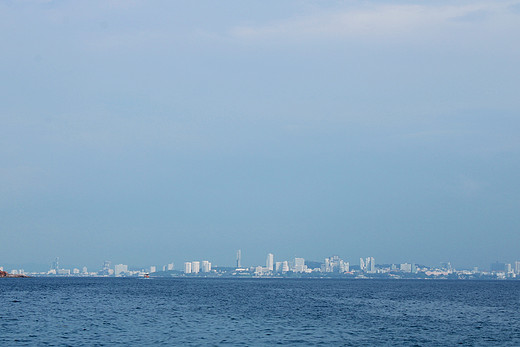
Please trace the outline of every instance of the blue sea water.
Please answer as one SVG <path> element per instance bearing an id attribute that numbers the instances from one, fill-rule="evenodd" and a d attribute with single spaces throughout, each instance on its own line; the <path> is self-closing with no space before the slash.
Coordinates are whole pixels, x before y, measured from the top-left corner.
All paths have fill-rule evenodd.
<path id="1" fill-rule="evenodd" d="M 30 279 L 0 279 L 0 295 L 2 306 L 0 313 L 0 346 L 76 346 L 133 345 L 139 346 L 162 345 L 329 345 L 334 346 L 353 345 L 446 346 L 461 345 L 520 346 L 520 281 L 459 281 L 276 279 L 192 279 L 30 278 Z"/>

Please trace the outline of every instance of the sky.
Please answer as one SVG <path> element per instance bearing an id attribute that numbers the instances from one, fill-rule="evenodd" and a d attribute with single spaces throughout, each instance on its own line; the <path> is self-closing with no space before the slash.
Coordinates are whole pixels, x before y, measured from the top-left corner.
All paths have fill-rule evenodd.
<path id="1" fill-rule="evenodd" d="M 486 270 L 491 262 L 520 260 L 520 24 L 520 1 L 113 1 L 3 0 L 0 9 L 0 264 L 43 264 L 44 269 L 58 255 L 63 265 L 100 268 L 104 260 L 136 266 L 162 265 L 173 261 L 179 270 L 183 261 L 210 260 L 216 265 L 232 266 L 239 248 L 245 265 L 263 264 L 267 253 L 274 252 L 276 261 L 299 257 L 318 261 L 335 254 L 356 265 L 361 257 L 374 256 L 377 263 L 415 262 L 432 266 L 448 260 L 456 267 L 480 266 Z"/>

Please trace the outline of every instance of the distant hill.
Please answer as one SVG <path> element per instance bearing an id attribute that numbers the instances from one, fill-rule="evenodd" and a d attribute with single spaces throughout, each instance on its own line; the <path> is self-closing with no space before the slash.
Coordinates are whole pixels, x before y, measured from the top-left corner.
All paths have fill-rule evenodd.
<path id="1" fill-rule="evenodd" d="M 311 269 L 320 268 L 321 268 L 322 264 L 323 264 L 322 262 L 312 261 L 306 260 L 305 263 L 306 266 Z"/>

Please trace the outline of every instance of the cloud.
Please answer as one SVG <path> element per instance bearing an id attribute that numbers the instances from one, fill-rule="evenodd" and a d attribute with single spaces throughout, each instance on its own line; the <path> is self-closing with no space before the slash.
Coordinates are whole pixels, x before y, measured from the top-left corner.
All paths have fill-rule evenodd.
<path id="1" fill-rule="evenodd" d="M 321 38 L 325 37 L 334 38 L 381 38 L 415 36 L 418 31 L 434 33 L 444 29 L 452 29 L 463 22 L 479 22 L 487 20 L 493 20 L 504 23 L 504 19 L 509 23 L 518 26 L 518 17 L 511 9 L 519 2 L 506 2 L 504 3 L 471 3 L 460 5 L 366 5 L 360 8 L 353 8 L 316 13 L 258 26 L 239 26 L 232 29 L 229 33 L 235 37 L 245 39 L 290 38 L 294 39 Z"/>

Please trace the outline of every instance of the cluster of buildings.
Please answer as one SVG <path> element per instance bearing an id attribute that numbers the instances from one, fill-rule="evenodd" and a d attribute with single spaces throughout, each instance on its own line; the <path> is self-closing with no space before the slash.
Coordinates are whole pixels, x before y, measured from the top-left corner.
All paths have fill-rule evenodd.
<path id="1" fill-rule="evenodd" d="M 304 258 L 295 258 L 294 261 L 284 261 L 274 262 L 274 254 L 270 253 L 267 256 L 266 265 L 265 267 L 261 266 L 257 266 L 249 268 L 236 267 L 237 272 L 247 273 L 247 271 L 253 272 L 255 275 L 259 276 L 273 274 L 284 274 L 289 272 L 300 273 L 305 273 L 312 272 L 312 270 L 308 268 L 305 262 Z"/>
<path id="2" fill-rule="evenodd" d="M 336 255 L 326 258 L 321 262 L 304 261 L 306 259 L 297 257 L 292 260 L 276 261 L 273 253 L 267 253 L 266 266 L 241 267 L 241 251 L 237 251 L 237 260 L 236 267 L 233 272 L 239 274 L 253 274 L 256 276 L 276 276 L 294 274 L 306 274 L 310 275 L 327 274 L 352 274 L 356 273 L 371 274 L 381 273 L 387 270 L 380 266 L 376 267 L 375 257 L 360 258 L 359 265 L 351 266 L 349 262 L 342 259 Z M 417 267 L 412 264 L 399 264 L 399 268 L 395 265 L 391 266 L 388 270 L 395 270 L 399 269 L 399 271 L 410 272 Z"/>
<path id="3" fill-rule="evenodd" d="M 360 258 L 360 265 L 351 269 L 350 263 L 342 259 L 337 255 L 325 258 L 323 262 L 309 262 L 302 258 L 297 257 L 292 260 L 275 261 L 273 253 L 268 253 L 266 260 L 266 266 L 255 266 L 247 268 L 242 267 L 240 263 L 240 250 L 237 254 L 237 266 L 234 272 L 243 275 L 249 273 L 259 276 L 274 276 L 298 274 L 310 275 L 329 274 L 347 274 L 356 272 L 371 273 L 376 273 L 375 257 Z"/>
<path id="4" fill-rule="evenodd" d="M 211 262 L 205 260 L 201 262 L 199 261 L 185 262 L 184 265 L 184 273 L 187 274 L 197 274 L 201 272 L 204 273 L 210 273 L 212 269 L 212 265 Z"/>
<path id="5" fill-rule="evenodd" d="M 99 271 L 89 272 L 86 266 L 79 268 L 66 269 L 61 267 L 59 261 L 58 257 L 53 261 L 49 270 L 44 272 L 27 272 L 22 269 L 11 269 L 8 273 L 15 275 L 46 276 L 75 277 L 143 277 L 152 273 L 159 273 L 161 270 L 157 270 L 157 266 L 151 266 L 146 269 L 131 270 L 127 264 L 116 264 L 112 266 L 111 261 L 104 261 L 102 267 Z M 172 262 L 161 267 L 163 272 L 174 271 L 174 263 Z M 0 267 L 0 271 L 2 271 L 4 267 Z"/>
<path id="6" fill-rule="evenodd" d="M 491 264 L 490 269 L 491 272 L 497 274 L 498 277 L 503 278 L 513 278 L 518 275 L 519 277 L 520 275 L 520 261 L 515 261 L 513 264 L 509 263 L 504 263 L 496 262 Z"/>
<path id="7" fill-rule="evenodd" d="M 444 262 L 437 266 L 428 266 L 412 263 L 384 264 L 377 264 L 374 257 L 359 258 L 359 264 L 352 265 L 336 255 L 326 258 L 321 262 L 309 261 L 297 257 L 292 260 L 276 261 L 273 253 L 267 254 L 265 266 L 260 265 L 244 267 L 241 260 L 242 254 L 239 249 L 236 259 L 236 266 L 232 268 L 224 268 L 218 267 L 200 272 L 201 276 L 238 276 L 261 277 L 334 277 L 357 278 L 435 278 L 458 279 L 520 279 L 520 260 L 512 264 L 506 263 L 492 263 L 489 271 L 482 271 L 475 267 L 471 270 L 458 270 L 453 267 L 450 262 Z M 179 275 L 199 274 L 193 270 L 193 262 L 186 262 L 184 273 Z"/>
<path id="8" fill-rule="evenodd" d="M 275 261 L 274 253 L 268 253 L 266 259 L 265 266 L 260 265 L 246 267 L 242 265 L 242 252 L 238 249 L 236 257 L 236 266 L 231 268 L 216 267 L 212 270 L 210 262 L 202 261 L 202 270 L 199 262 L 185 262 L 184 271 L 177 275 L 222 276 L 276 277 L 339 277 L 362 278 L 439 278 L 462 279 L 507 279 L 520 278 L 520 260 L 513 264 L 501 263 L 491 264 L 490 271 L 480 271 L 477 267 L 470 270 L 457 270 L 448 262 L 440 263 L 440 266 L 433 267 L 411 263 L 387 264 L 377 264 L 374 257 L 359 258 L 359 265 L 353 265 L 336 255 L 326 258 L 321 262 L 307 261 L 303 258 L 296 257 L 292 260 Z"/>
<path id="9" fill-rule="evenodd" d="M 116 264 L 112 266 L 111 261 L 105 261 L 99 271 L 89 272 L 87 267 L 66 269 L 60 267 L 59 258 L 55 259 L 48 271 L 28 273 L 21 269 L 11 269 L 10 273 L 14 275 L 44 276 L 109 277 L 153 277 L 166 276 L 183 277 L 187 276 L 218 277 L 327 277 L 368 278 L 438 278 L 461 279 L 520 279 L 520 260 L 513 263 L 492 263 L 488 271 L 482 271 L 475 267 L 471 270 L 456 270 L 448 261 L 435 267 L 421 265 L 413 263 L 389 264 L 376 264 L 374 257 L 359 258 L 359 264 L 351 264 L 336 255 L 326 258 L 322 262 L 310 261 L 297 257 L 291 260 L 276 261 L 273 253 L 267 253 L 265 265 L 249 266 L 242 266 L 242 253 L 239 249 L 236 254 L 236 263 L 234 267 L 214 267 L 209 260 L 184 262 L 182 270 L 176 270 L 173 262 L 164 265 L 161 269 L 156 266 L 151 266 L 146 269 L 131 269 L 125 264 Z M 4 267 L 0 267 L 1 272 Z"/>

